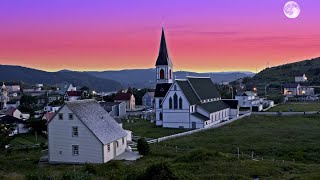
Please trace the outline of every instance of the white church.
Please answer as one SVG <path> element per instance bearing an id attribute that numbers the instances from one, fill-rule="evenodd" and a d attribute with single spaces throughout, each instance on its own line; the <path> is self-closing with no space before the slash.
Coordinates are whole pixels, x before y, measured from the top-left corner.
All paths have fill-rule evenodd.
<path id="1" fill-rule="evenodd" d="M 212 81 L 209 77 L 187 77 L 187 79 L 181 80 L 173 80 L 173 64 L 169 56 L 165 38 L 164 30 L 162 28 L 162 33 L 159 54 L 156 63 L 156 73 L 157 81 L 155 95 L 155 103 L 156 125 L 169 128 L 183 128 L 194 129 L 207 127 L 239 116 L 239 106 L 237 100 L 221 100 L 221 96 Z"/>

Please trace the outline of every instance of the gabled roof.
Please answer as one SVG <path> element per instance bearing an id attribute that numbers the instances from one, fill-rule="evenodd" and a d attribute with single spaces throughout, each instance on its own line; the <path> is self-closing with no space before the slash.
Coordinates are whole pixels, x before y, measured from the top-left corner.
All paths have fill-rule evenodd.
<path id="1" fill-rule="evenodd" d="M 287 83 L 282 86 L 285 88 L 298 88 L 296 87 L 300 84 L 298 83 Z"/>
<path id="2" fill-rule="evenodd" d="M 223 99 L 222 101 L 226 104 L 232 109 L 238 109 L 239 107 L 239 101 L 238 100 L 230 99 Z"/>
<path id="3" fill-rule="evenodd" d="M 254 96 L 256 95 L 252 92 L 250 91 L 247 91 L 243 92 L 239 92 L 238 91 L 237 96 Z"/>
<path id="4" fill-rule="evenodd" d="M 160 83 L 162 84 L 157 84 L 156 87 L 155 93 L 154 97 L 165 97 L 172 84 L 173 83 Z"/>
<path id="5" fill-rule="evenodd" d="M 102 106 L 115 106 L 120 104 L 124 102 L 100 102 L 98 103 Z"/>
<path id="6" fill-rule="evenodd" d="M 160 45 L 158 57 L 156 62 L 156 66 L 161 65 L 168 65 L 172 66 L 173 65 L 168 53 L 165 37 L 164 30 L 162 27 L 162 32 Z"/>
<path id="7" fill-rule="evenodd" d="M 22 120 L 9 115 L 5 115 L 5 116 L 0 117 L 0 121 L 1 123 L 10 124 L 18 123 L 22 124 L 26 124 L 26 122 Z"/>
<path id="8" fill-rule="evenodd" d="M 81 91 L 67 91 L 66 93 L 69 97 L 72 96 L 81 96 L 82 95 Z"/>
<path id="9" fill-rule="evenodd" d="M 53 112 L 46 112 L 48 113 L 44 114 L 44 118 L 45 117 L 47 121 L 52 121 L 50 120 L 54 117 L 55 113 Z"/>
<path id="10" fill-rule="evenodd" d="M 117 93 L 115 96 L 114 100 L 130 100 L 131 98 L 131 94 L 129 93 L 125 93 L 119 92 L 121 93 Z"/>
<path id="11" fill-rule="evenodd" d="M 154 97 L 155 93 L 156 92 L 147 92 L 144 96 L 148 95 L 149 96 L 152 98 Z"/>
<path id="12" fill-rule="evenodd" d="M 210 78 L 208 77 L 203 78 L 197 77 L 187 77 L 187 79 L 190 84 L 192 88 L 195 92 L 200 100 L 203 100 L 217 98 L 221 98 L 221 96 L 217 89 Z"/>
<path id="13" fill-rule="evenodd" d="M 13 107 L 10 107 L 5 113 L 5 115 L 8 115 L 13 116 L 13 114 L 17 109 Z"/>
<path id="14" fill-rule="evenodd" d="M 205 121 L 209 120 L 209 117 L 207 117 L 197 112 L 190 114 L 192 115 L 203 121 Z"/>
<path id="15" fill-rule="evenodd" d="M 192 104 L 199 104 L 200 102 L 197 96 L 188 82 L 189 81 L 183 80 L 176 80 L 176 82 L 185 96 L 191 105 Z"/>
<path id="16" fill-rule="evenodd" d="M 207 112 L 210 113 L 216 112 L 222 110 L 229 108 L 230 108 L 227 104 L 222 101 L 212 101 L 212 102 L 200 104 L 198 106 Z"/>
<path id="17" fill-rule="evenodd" d="M 103 144 L 107 144 L 121 138 L 126 136 L 127 134 L 109 114 L 101 107 L 97 101 L 90 99 L 88 100 L 80 100 L 69 102 L 65 102 L 65 106 L 66 106 L 78 117 L 80 121 L 82 121 L 87 128 L 92 131 L 92 132 Z"/>

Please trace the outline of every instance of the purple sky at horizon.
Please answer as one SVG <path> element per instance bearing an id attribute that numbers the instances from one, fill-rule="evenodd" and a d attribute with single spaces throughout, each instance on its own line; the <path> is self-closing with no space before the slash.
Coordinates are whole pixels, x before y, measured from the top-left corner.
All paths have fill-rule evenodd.
<path id="1" fill-rule="evenodd" d="M 283 12 L 283 7 L 287 0 L 197 0 L 182 1 L 178 0 L 142 0 L 138 1 L 130 0 L 91 1 L 87 0 L 50 1 L 36 0 L 25 1 L 21 0 L 0 1 L 0 64 L 14 64 L 52 71 L 61 69 L 84 70 L 104 70 L 138 68 L 153 68 L 157 56 L 162 25 L 164 26 L 170 54 L 176 70 L 189 70 L 201 72 L 210 71 L 232 71 L 236 70 L 253 71 L 263 69 L 267 64 L 276 65 L 320 56 L 318 49 L 320 45 L 320 24 L 318 23 L 320 15 L 320 1 L 314 0 L 296 0 L 301 9 L 301 15 L 296 19 L 288 19 Z"/>

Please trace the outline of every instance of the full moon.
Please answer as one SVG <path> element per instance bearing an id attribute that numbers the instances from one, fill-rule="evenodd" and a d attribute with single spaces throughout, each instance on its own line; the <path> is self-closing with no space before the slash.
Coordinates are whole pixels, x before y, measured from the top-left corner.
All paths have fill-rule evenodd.
<path id="1" fill-rule="evenodd" d="M 300 12 L 300 6 L 294 1 L 290 1 L 286 3 L 283 10 L 284 10 L 284 14 L 289 18 L 297 18 L 299 16 Z"/>

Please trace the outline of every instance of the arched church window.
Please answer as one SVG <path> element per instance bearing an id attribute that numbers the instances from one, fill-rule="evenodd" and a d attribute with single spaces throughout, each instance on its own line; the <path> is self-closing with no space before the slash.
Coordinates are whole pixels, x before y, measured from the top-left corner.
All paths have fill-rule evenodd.
<path id="1" fill-rule="evenodd" d="M 172 109 L 172 98 L 170 96 L 169 101 L 169 109 Z"/>
<path id="2" fill-rule="evenodd" d="M 181 96 L 179 99 L 179 109 L 182 109 L 183 107 L 183 102 Z"/>
<path id="3" fill-rule="evenodd" d="M 164 70 L 162 68 L 160 71 L 160 79 L 164 79 Z"/>
<path id="4" fill-rule="evenodd" d="M 173 97 L 174 104 L 173 102 L 174 106 L 174 109 L 178 109 L 178 98 L 176 92 Z"/>

